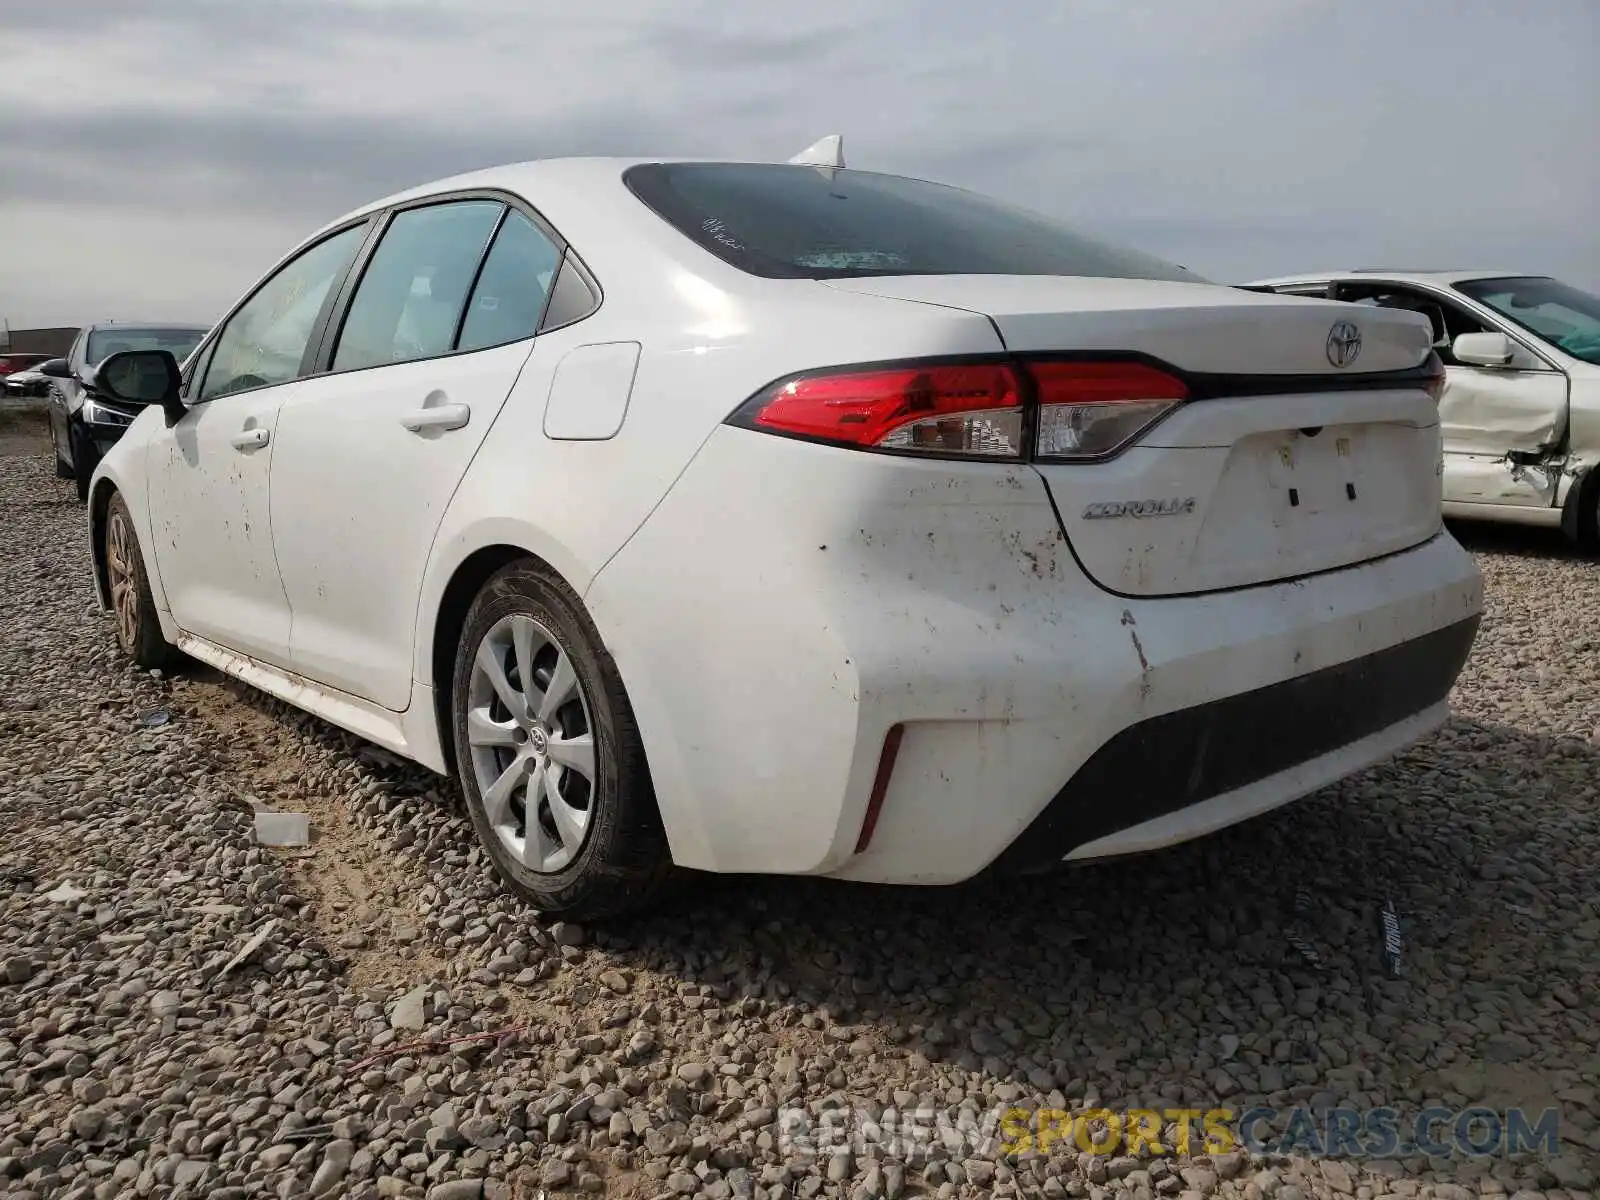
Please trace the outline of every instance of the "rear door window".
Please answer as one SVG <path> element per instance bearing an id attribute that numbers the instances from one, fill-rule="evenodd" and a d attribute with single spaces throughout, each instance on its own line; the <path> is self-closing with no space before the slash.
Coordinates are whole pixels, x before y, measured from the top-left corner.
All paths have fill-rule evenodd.
<path id="1" fill-rule="evenodd" d="M 562 256 L 554 243 L 526 215 L 511 209 L 499 230 L 477 281 L 464 320 L 457 348 L 462 351 L 487 348 L 534 336 Z"/>
<path id="2" fill-rule="evenodd" d="M 826 279 L 892 275 L 945 274 L 1058 275 L 1202 282 L 1201 277 L 1183 267 L 1099 239 L 1041 214 L 958 188 L 882 173 L 781 164 L 657 163 L 629 167 L 623 178 L 633 194 L 681 233 L 732 266 L 762 277 Z"/>
<path id="3" fill-rule="evenodd" d="M 452 351 L 467 298 L 486 248 L 506 206 L 497 201 L 477 200 L 437 204 L 401 211 L 394 216 L 365 269 L 353 297 L 333 355 L 332 370 L 342 371 L 435 357 Z"/>

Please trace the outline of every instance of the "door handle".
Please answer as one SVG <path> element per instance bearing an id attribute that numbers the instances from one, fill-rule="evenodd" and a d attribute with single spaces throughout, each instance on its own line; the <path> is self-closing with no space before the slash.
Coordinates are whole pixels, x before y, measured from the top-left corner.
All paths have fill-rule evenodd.
<path id="1" fill-rule="evenodd" d="M 260 447 L 266 445 L 271 437 L 268 429 L 258 427 L 244 430 L 232 437 L 231 443 L 235 449 L 244 450 Z"/>
<path id="2" fill-rule="evenodd" d="M 413 410 L 402 415 L 399 420 L 403 426 L 414 433 L 433 428 L 445 430 L 459 429 L 468 423 L 470 416 L 470 407 L 463 403 L 447 403 Z"/>

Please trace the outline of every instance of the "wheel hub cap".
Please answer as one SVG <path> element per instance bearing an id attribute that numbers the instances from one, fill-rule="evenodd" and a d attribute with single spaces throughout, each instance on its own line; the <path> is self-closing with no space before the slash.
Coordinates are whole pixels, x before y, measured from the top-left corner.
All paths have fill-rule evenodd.
<path id="1" fill-rule="evenodd" d="M 595 802 L 596 754 L 588 695 L 576 675 L 567 649 L 545 625 L 525 615 L 504 617 L 485 634 L 475 654 L 467 695 L 467 736 L 471 769 L 487 820 L 502 848 L 525 869 L 541 873 L 554 873 L 568 867 L 586 842 Z"/>

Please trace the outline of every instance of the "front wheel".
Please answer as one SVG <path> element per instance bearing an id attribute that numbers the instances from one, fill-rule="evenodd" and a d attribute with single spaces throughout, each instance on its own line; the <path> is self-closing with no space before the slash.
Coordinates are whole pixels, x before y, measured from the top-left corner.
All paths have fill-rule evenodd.
<path id="1" fill-rule="evenodd" d="M 586 919 L 604 918 L 640 908 L 660 892 L 674 874 L 643 747 L 618 670 L 578 598 L 557 576 L 526 560 L 505 566 L 484 585 L 469 610 L 458 646 L 451 691 L 456 760 L 470 816 L 498 874 L 547 915 Z"/>
<path id="2" fill-rule="evenodd" d="M 153 669 L 165 666 L 172 656 L 173 648 L 163 636 L 131 515 L 120 493 L 112 496 L 107 511 L 104 546 L 109 589 L 119 646 L 140 668 Z"/>
<path id="3" fill-rule="evenodd" d="M 75 477 L 75 470 L 71 458 L 70 444 L 65 458 L 63 455 L 59 436 L 56 430 L 56 423 L 52 420 L 50 424 L 52 452 L 56 476 L 61 479 L 70 479 Z"/>
<path id="4" fill-rule="evenodd" d="M 71 447 L 73 474 L 77 496 L 80 502 L 87 502 L 96 459 L 97 455 L 88 436 L 81 432 L 74 436 L 69 424 L 69 442 Z"/>

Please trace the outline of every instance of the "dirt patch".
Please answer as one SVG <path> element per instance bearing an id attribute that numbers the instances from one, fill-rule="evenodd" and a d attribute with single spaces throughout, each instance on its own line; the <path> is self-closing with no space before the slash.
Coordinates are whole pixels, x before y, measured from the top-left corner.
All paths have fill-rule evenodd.
<path id="1" fill-rule="evenodd" d="M 50 454 L 50 444 L 48 419 L 43 410 L 31 405 L 23 406 L 14 401 L 0 399 L 0 458 Z"/>
<path id="2" fill-rule="evenodd" d="M 392 991 L 421 977 L 439 977 L 443 965 L 424 940 L 410 901 L 419 884 L 352 818 L 349 792 L 306 766 L 304 734 L 272 710 L 277 702 L 245 684 L 198 664 L 188 664 L 172 684 L 172 704 L 216 733 L 219 773 L 244 801 L 253 800 L 273 809 L 307 813 L 312 837 L 306 848 L 266 850 L 281 864 L 305 903 L 302 913 L 331 951 L 346 960 L 348 984 L 358 990 Z"/>

